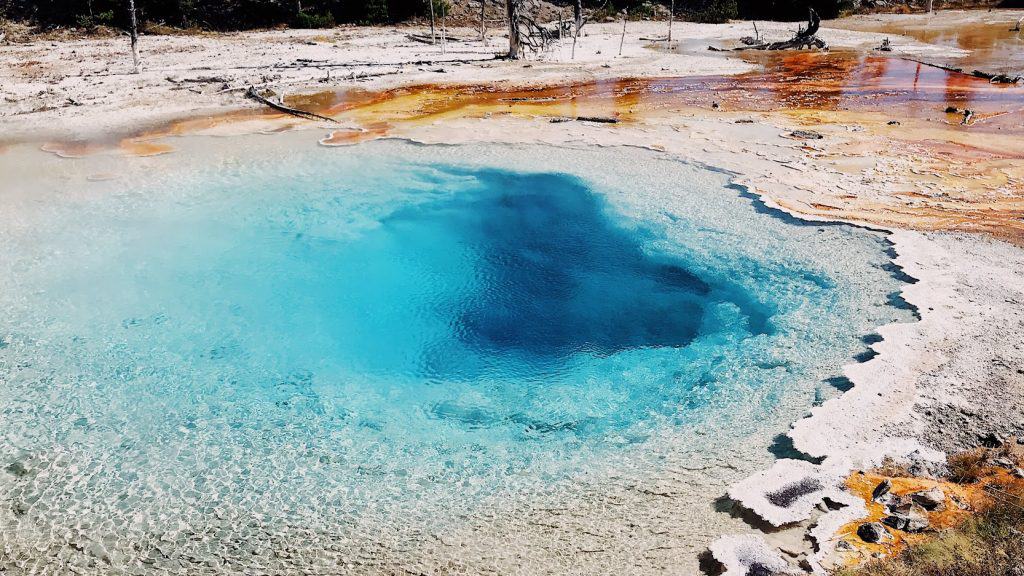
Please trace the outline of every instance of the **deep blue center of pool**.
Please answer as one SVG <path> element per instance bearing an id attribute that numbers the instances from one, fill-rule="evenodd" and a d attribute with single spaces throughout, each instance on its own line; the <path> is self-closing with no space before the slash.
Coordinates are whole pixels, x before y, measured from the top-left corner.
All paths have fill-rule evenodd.
<path id="1" fill-rule="evenodd" d="M 498 377 L 502 368 L 522 377 L 553 369 L 574 354 L 608 355 L 632 348 L 685 346 L 698 335 L 711 289 L 681 259 L 649 252 L 642 242 L 653 235 L 647 229 L 624 227 L 594 193 L 574 178 L 558 174 L 520 175 L 485 170 L 474 174 L 474 188 L 457 195 L 402 208 L 381 220 L 380 226 L 348 245 L 327 244 L 311 239 L 303 244 L 307 261 L 321 269 L 324 291 L 318 296 L 340 341 L 358 341 L 388 349 L 398 333 L 419 331 L 417 367 L 413 369 L 391 355 L 376 367 L 436 378 L 470 378 L 485 373 Z M 762 314 L 748 303 L 743 303 L 751 317 Z M 360 318 L 350 319 L 353 309 Z M 375 355 L 365 350 L 356 354 Z"/>

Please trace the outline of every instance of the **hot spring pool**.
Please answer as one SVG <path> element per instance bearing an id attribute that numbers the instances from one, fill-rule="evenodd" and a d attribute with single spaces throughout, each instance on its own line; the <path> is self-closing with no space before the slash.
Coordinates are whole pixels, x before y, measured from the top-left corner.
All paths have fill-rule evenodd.
<path id="1" fill-rule="evenodd" d="M 247 137 L 224 143 L 188 139 L 174 156 L 133 160 L 32 158 L 44 168 L 0 187 L 0 462 L 0 544 L 9 552 L 0 569 L 52 571 L 69 564 L 92 570 L 279 573 L 302 567 L 325 573 L 418 571 L 564 573 L 570 566 L 644 573 L 693 565 L 692 552 L 739 521 L 711 507 L 727 484 L 770 462 L 773 439 L 814 404 L 838 392 L 831 383 L 876 326 L 910 317 L 892 302 L 900 287 L 882 235 L 846 226 L 810 225 L 767 213 L 718 173 L 643 151 L 497 146 L 442 147 L 383 141 L 340 150 L 293 145 L 268 155 L 267 138 Z M 607 535 L 601 554 L 585 552 L 595 534 Z M 637 545 L 666 543 L 665 554 L 644 554 Z M 667 500 L 648 488 L 667 484 L 677 496 Z"/>

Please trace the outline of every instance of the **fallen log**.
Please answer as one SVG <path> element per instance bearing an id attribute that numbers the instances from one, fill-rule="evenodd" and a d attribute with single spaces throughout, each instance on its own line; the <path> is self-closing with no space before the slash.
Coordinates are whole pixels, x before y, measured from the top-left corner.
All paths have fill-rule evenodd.
<path id="1" fill-rule="evenodd" d="M 407 34 L 406 37 L 410 40 L 427 44 L 436 44 L 436 40 L 428 36 L 416 34 Z M 463 42 L 464 40 L 445 35 L 445 40 L 448 42 Z"/>
<path id="2" fill-rule="evenodd" d="M 551 119 L 549 123 L 561 123 L 574 121 L 607 124 L 616 124 L 620 122 L 620 119 L 613 117 L 581 116 L 577 117 L 556 117 Z"/>
<path id="3" fill-rule="evenodd" d="M 932 63 L 911 58 L 903 58 L 906 60 L 927 66 L 951 72 L 988 80 L 992 83 L 1015 84 L 1024 80 L 1024 77 L 1018 76 L 1015 77 L 1000 73 L 990 73 L 978 70 L 968 72 L 961 68 L 957 68 L 939 64 Z"/>
<path id="4" fill-rule="evenodd" d="M 828 44 L 816 35 L 820 28 L 820 17 L 813 8 L 809 8 L 809 17 L 806 29 L 802 28 L 789 40 L 773 42 L 759 42 L 746 36 L 742 41 L 748 45 L 730 49 L 725 49 L 709 46 L 709 50 L 717 52 L 753 50 L 769 50 L 769 51 L 810 48 L 817 48 L 823 50 L 829 50 Z"/>
<path id="5" fill-rule="evenodd" d="M 288 107 L 282 104 L 274 102 L 260 95 L 253 86 L 250 86 L 244 95 L 249 98 L 257 101 L 275 110 L 298 117 L 311 120 L 321 120 L 335 123 L 339 123 L 336 119 L 310 112 Z"/>

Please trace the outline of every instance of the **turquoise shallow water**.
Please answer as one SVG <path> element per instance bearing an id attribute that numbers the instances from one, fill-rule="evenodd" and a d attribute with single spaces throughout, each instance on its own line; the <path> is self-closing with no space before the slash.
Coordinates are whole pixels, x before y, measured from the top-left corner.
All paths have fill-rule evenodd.
<path id="1" fill-rule="evenodd" d="M 238 150 L 181 153 L 188 160 L 148 160 L 108 182 L 67 181 L 76 168 L 60 167 L 54 180 L 11 187 L 0 199 L 11 218 L 0 243 L 0 404 L 5 482 L 10 542 L 45 550 L 34 562 L 61 555 L 70 537 L 100 542 L 112 565 L 143 566 L 159 542 L 202 534 L 228 566 L 246 567 L 237 545 L 239 518 L 248 518 L 270 537 L 302 529 L 351 541 L 352 551 L 376 543 L 392 551 L 414 531 L 449 530 L 496 501 L 528 508 L 533 497 L 557 501 L 578 498 L 573 486 L 600 486 L 616 474 L 657 475 L 666 462 L 695 457 L 714 463 L 728 450 L 733 472 L 765 462 L 769 439 L 815 402 L 835 392 L 824 382 L 864 347 L 861 339 L 872 327 L 908 316 L 887 304 L 897 288 L 881 235 L 842 226 L 808 226 L 768 214 L 726 185 L 726 176 L 638 151 L 611 152 L 501 147 L 428 147 L 384 141 L 339 151 L 309 148 L 272 162 Z M 394 525 L 401 536 L 370 534 L 353 527 Z"/>

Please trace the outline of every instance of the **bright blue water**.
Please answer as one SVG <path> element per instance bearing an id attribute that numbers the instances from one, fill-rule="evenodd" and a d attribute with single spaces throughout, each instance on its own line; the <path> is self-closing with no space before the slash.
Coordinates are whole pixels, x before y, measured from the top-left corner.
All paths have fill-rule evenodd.
<path id="1" fill-rule="evenodd" d="M 802 225 L 758 212 L 750 200 L 725 187 L 727 177 L 635 151 L 584 152 L 494 147 L 434 148 L 379 142 L 342 151 L 315 148 L 271 163 L 245 149 L 189 152 L 151 162 L 112 181 L 87 183 L 64 163 L 27 194 L 5 192 L 0 201 L 12 219 L 0 235 L 0 428 L 9 442 L 0 451 L 6 461 L 55 462 L 32 498 L 41 503 L 62 492 L 80 505 L 52 502 L 36 521 L 61 526 L 60 509 L 100 518 L 180 517 L 188 527 L 211 521 L 213 506 L 228 517 L 257 510 L 328 531 L 394 505 L 403 525 L 456 513 L 496 490 L 528 496 L 548 492 L 585 473 L 617 475 L 620 465 L 653 472 L 675 453 L 692 449 L 736 467 L 762 465 L 770 439 L 830 391 L 823 383 L 864 348 L 860 337 L 905 313 L 887 306 L 888 295 L 897 289 L 880 235 L 840 226 Z"/>

